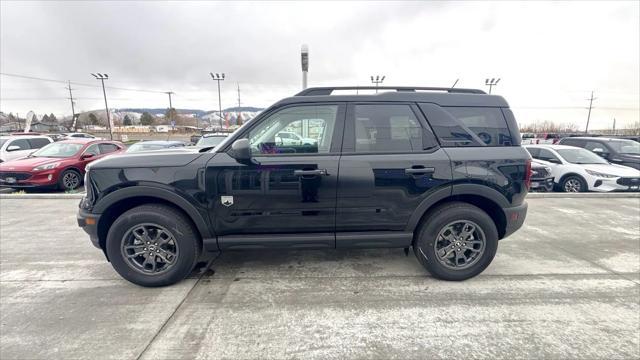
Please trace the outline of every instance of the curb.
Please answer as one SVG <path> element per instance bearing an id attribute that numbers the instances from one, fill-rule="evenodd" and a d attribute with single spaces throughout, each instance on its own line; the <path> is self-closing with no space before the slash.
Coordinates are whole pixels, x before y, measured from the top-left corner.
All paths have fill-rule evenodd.
<path id="1" fill-rule="evenodd" d="M 541 192 L 537 193 L 530 193 L 527 195 L 527 199 L 547 198 L 640 198 L 640 192 L 634 192 L 624 193 L 620 192 L 606 193 L 554 193 L 552 192 L 548 193 Z M 81 199 L 85 193 L 75 193 L 71 194 L 63 193 L 52 193 L 50 194 L 45 193 L 41 194 L 0 194 L 0 199 Z"/>

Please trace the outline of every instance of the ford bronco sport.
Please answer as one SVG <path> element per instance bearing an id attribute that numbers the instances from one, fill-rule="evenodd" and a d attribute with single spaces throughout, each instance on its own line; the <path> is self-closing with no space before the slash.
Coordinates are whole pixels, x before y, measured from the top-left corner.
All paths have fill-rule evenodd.
<path id="1" fill-rule="evenodd" d="M 86 194 L 79 206 L 78 222 L 122 277 L 141 286 L 162 286 L 181 281 L 202 261 L 217 253 L 232 250 L 280 248 L 299 249 L 354 248 L 412 248 L 419 262 L 435 277 L 447 280 L 464 280 L 479 274 L 491 263 L 500 241 L 522 226 L 527 208 L 525 200 L 530 180 L 530 156 L 520 145 L 520 134 L 513 114 L 504 98 L 472 89 L 440 88 L 379 87 L 377 94 L 363 95 L 335 93 L 372 87 L 310 88 L 278 102 L 247 123 L 213 149 L 124 155 L 93 162 L 86 173 Z M 287 132 L 314 142 L 276 142 L 277 135 Z"/>

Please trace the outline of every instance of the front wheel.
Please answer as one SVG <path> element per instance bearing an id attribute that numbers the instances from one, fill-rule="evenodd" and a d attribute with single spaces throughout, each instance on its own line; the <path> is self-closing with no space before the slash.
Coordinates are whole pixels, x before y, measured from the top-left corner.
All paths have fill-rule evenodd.
<path id="1" fill-rule="evenodd" d="M 139 206 L 127 211 L 115 220 L 108 232 L 106 246 L 106 250 L 113 267 L 122 277 L 131 282 L 142 286 L 153 287 L 169 285 L 180 281 L 188 276 L 195 266 L 200 250 L 197 234 L 190 222 L 181 212 L 171 207 L 163 205 L 150 204 Z"/>
<path id="2" fill-rule="evenodd" d="M 587 191 L 587 185 L 585 181 L 581 177 L 572 175 L 565 178 L 562 182 L 560 187 L 563 192 L 583 192 Z"/>
<path id="3" fill-rule="evenodd" d="M 70 169 L 64 171 L 60 176 L 59 183 L 59 187 L 63 190 L 68 191 L 77 189 L 81 185 L 82 181 L 82 177 L 80 173 L 75 170 Z"/>
<path id="4" fill-rule="evenodd" d="M 475 276 L 482 272 L 492 261 L 497 250 L 498 240 L 498 234 L 495 224 L 489 215 L 479 208 L 470 204 L 459 202 L 454 202 L 445 204 L 430 212 L 418 231 L 413 245 L 415 254 L 421 264 L 434 276 L 444 280 L 461 281 Z"/>

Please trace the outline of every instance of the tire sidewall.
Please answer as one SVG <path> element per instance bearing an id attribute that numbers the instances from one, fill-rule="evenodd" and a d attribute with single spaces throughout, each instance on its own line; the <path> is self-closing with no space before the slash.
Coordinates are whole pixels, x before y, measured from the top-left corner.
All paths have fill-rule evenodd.
<path id="1" fill-rule="evenodd" d="M 131 282 L 146 287 L 166 286 L 180 281 L 190 274 L 198 256 L 197 243 L 193 229 L 179 216 L 170 216 L 164 212 L 148 211 L 142 211 L 137 207 L 120 216 L 112 225 L 107 235 L 106 248 L 107 254 L 114 268 L 122 277 Z M 171 232 L 180 250 L 176 264 L 165 272 L 157 275 L 147 275 L 133 269 L 123 257 L 121 252 L 122 240 L 126 232 L 134 226 L 143 223 L 154 223 L 160 225 Z"/>
<path id="2" fill-rule="evenodd" d="M 586 181 L 582 178 L 580 176 L 574 175 L 570 175 L 563 180 L 561 184 L 561 188 L 562 192 L 568 192 L 565 188 L 566 183 L 571 179 L 575 179 L 579 181 L 580 183 L 580 190 L 577 192 L 585 192 L 587 187 Z"/>
<path id="3" fill-rule="evenodd" d="M 492 261 L 496 253 L 498 245 L 498 233 L 494 222 L 483 210 L 471 205 L 462 205 L 449 208 L 443 211 L 434 212 L 434 214 L 422 227 L 415 244 L 414 249 L 418 258 L 423 266 L 433 275 L 441 279 L 457 281 L 464 280 L 475 276 L 482 272 Z M 465 269 L 457 270 L 450 269 L 439 263 L 436 257 L 434 245 L 441 230 L 449 223 L 461 220 L 468 220 L 473 222 L 481 228 L 485 235 L 485 250 L 478 261 L 470 267 Z"/>

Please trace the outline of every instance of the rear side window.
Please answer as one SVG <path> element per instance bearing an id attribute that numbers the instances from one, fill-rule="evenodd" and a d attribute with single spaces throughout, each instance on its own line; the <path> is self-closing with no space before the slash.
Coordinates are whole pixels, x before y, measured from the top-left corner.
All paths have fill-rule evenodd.
<path id="1" fill-rule="evenodd" d="M 44 146 L 49 144 L 51 142 L 47 139 L 43 138 L 33 138 L 28 140 L 30 144 L 32 149 L 38 149 Z"/>
<path id="2" fill-rule="evenodd" d="M 424 130 L 410 106 L 403 104 L 396 105 L 386 104 L 364 104 L 354 106 L 355 134 L 355 152 L 407 152 L 422 151 L 437 145 L 431 133 Z"/>
<path id="3" fill-rule="evenodd" d="M 110 153 L 119 150 L 119 147 L 113 144 L 104 143 L 100 143 L 102 144 L 99 144 L 100 153 L 103 154 Z"/>
<path id="4" fill-rule="evenodd" d="M 513 140 L 506 120 L 500 108 L 486 107 L 440 107 L 434 104 L 421 104 L 420 107 L 425 113 L 426 117 L 443 146 L 453 147 L 478 146 L 508 146 L 517 145 L 518 142 Z"/>

